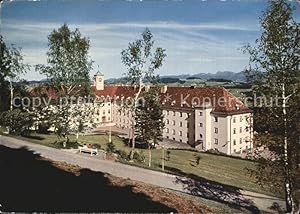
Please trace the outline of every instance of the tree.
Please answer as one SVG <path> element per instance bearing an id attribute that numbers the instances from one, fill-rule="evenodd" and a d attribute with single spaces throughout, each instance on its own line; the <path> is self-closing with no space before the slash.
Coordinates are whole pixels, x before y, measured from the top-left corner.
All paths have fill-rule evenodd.
<path id="1" fill-rule="evenodd" d="M 165 49 L 158 47 L 154 50 L 154 44 L 153 35 L 147 27 L 144 32 L 141 34 L 142 38 L 135 41 L 129 44 L 128 48 L 121 52 L 122 60 L 123 63 L 127 68 L 126 78 L 130 81 L 131 85 L 138 89 L 133 100 L 133 104 L 130 108 L 131 112 L 131 127 L 132 145 L 131 160 L 133 157 L 135 145 L 135 125 L 136 127 L 135 120 L 137 119 L 135 114 L 139 98 L 141 93 L 145 86 L 145 81 L 153 84 L 157 83 L 159 78 L 155 75 L 155 71 L 161 67 L 166 56 Z"/>
<path id="2" fill-rule="evenodd" d="M 79 130 L 77 126 L 84 123 L 92 122 L 91 118 L 91 114 L 83 115 L 82 103 L 78 104 L 79 101 L 86 101 L 84 100 L 77 100 L 90 94 L 90 85 L 91 85 L 89 73 L 92 68 L 93 61 L 90 58 L 89 54 L 90 42 L 88 38 L 82 37 L 80 32 L 77 28 L 72 32 L 66 23 L 58 29 L 53 30 L 48 37 L 48 44 L 49 50 L 47 53 L 47 65 L 37 65 L 35 69 L 42 74 L 46 75 L 49 80 L 48 86 L 54 89 L 56 96 L 56 102 L 52 105 L 42 110 L 46 111 L 49 110 L 50 117 L 45 117 L 51 119 L 51 123 L 59 137 L 64 137 L 68 142 L 68 134 L 75 130 Z M 92 106 L 88 103 L 84 107 L 89 108 Z M 91 112 L 91 109 L 85 109 L 85 111 Z M 76 118 L 80 119 L 80 121 L 76 121 Z"/>
<path id="3" fill-rule="evenodd" d="M 20 80 L 20 75 L 25 74 L 28 70 L 29 67 L 28 64 L 25 64 L 23 58 L 20 48 L 16 48 L 14 45 L 8 46 L 6 45 L 2 36 L 0 34 L 0 71 L 1 69 L 0 76 L 0 88 L 1 92 L 0 101 L 0 111 L 7 111 L 8 109 L 12 110 L 12 104 L 14 88 L 13 83 L 15 81 Z"/>
<path id="4" fill-rule="evenodd" d="M 294 194 L 299 185 L 295 181 L 295 175 L 298 169 L 298 163 L 300 162 L 299 147 L 299 125 L 300 111 L 299 107 L 300 97 L 300 25 L 294 21 L 292 15 L 293 9 L 287 2 L 281 0 L 277 1 L 270 1 L 268 8 L 260 18 L 261 25 L 263 31 L 261 36 L 256 42 L 256 46 L 252 48 L 249 44 L 245 48 L 245 52 L 250 54 L 250 66 L 248 70 L 248 78 L 253 84 L 253 89 L 256 96 L 265 97 L 265 102 L 259 103 L 254 109 L 254 130 L 258 133 L 256 137 L 256 141 L 268 146 L 275 156 L 267 159 L 259 156 L 258 168 L 254 173 L 261 183 L 268 183 L 274 187 L 274 184 L 280 184 L 285 191 L 286 205 L 288 212 L 293 212 L 297 209 Z"/>
<path id="5" fill-rule="evenodd" d="M 135 127 L 138 133 L 138 137 L 148 144 L 149 154 L 149 167 L 151 167 L 151 149 L 154 145 L 158 144 L 158 141 L 162 139 L 163 130 L 165 125 L 163 121 L 163 112 L 161 104 L 159 97 L 159 88 L 152 88 L 147 92 L 142 93 L 143 98 L 144 102 L 139 103 L 136 110 L 136 122 Z"/>
<path id="6" fill-rule="evenodd" d="M 0 120 L 2 125 L 9 127 L 10 127 L 10 134 L 19 135 L 23 135 L 21 136 L 28 135 L 29 133 L 31 128 L 33 127 L 34 123 L 34 118 L 31 112 L 28 111 L 23 109 L 13 109 L 12 111 L 8 110 L 10 111 L 3 112 L 0 116 L 1 116 Z"/>

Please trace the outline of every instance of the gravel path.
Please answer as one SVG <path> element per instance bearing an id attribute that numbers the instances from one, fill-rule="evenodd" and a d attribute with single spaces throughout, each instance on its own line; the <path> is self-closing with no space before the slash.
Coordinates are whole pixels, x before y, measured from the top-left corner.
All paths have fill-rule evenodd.
<path id="1" fill-rule="evenodd" d="M 284 201 L 274 197 L 247 191 L 241 190 L 214 182 L 203 179 L 203 181 L 196 181 L 192 179 L 168 174 L 151 170 L 140 168 L 103 159 L 101 155 L 91 157 L 91 156 L 84 154 L 76 154 L 66 151 L 35 144 L 9 137 L 4 136 L 0 136 L 0 145 L 12 148 L 16 148 L 25 147 L 29 150 L 39 154 L 44 157 L 57 161 L 64 161 L 68 163 L 78 165 L 83 168 L 88 168 L 92 170 L 111 174 L 118 177 L 129 178 L 133 180 L 140 181 L 162 187 L 191 194 L 212 200 L 227 204 L 232 207 L 249 210 L 249 211 L 255 213 L 260 211 L 257 210 L 266 211 L 272 211 L 268 208 L 274 203 L 278 203 L 281 207 L 284 207 Z"/>

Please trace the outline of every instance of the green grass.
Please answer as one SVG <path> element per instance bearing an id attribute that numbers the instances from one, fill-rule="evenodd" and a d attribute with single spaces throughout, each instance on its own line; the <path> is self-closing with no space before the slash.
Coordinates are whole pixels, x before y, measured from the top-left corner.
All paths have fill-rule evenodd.
<path id="1" fill-rule="evenodd" d="M 170 150 L 170 160 L 165 162 L 165 170 L 173 173 L 187 175 L 195 177 L 199 177 L 225 184 L 230 185 L 247 190 L 266 194 L 273 195 L 270 191 L 262 189 L 259 185 L 255 183 L 255 179 L 250 177 L 247 172 L 246 168 L 254 169 L 255 165 L 255 162 L 246 160 L 229 157 L 191 151 L 181 150 Z M 29 138 L 20 137 L 23 139 L 36 143 L 48 146 L 55 147 L 53 142 L 59 139 L 54 135 L 50 135 L 36 134 Z M 89 136 L 79 136 L 79 142 L 89 144 L 97 144 L 101 145 L 101 148 L 105 150 L 108 139 L 108 135 L 93 135 Z M 152 150 L 152 165 L 151 169 L 157 170 L 161 170 L 161 161 L 162 153 L 161 149 Z M 122 150 L 129 154 L 131 148 L 125 145 L 122 139 L 116 136 L 112 136 L 112 140 L 115 145 L 117 150 Z M 146 160 L 144 163 L 129 163 L 131 164 L 147 168 L 148 166 L 148 150 L 143 150 Z M 195 154 L 200 155 L 201 157 L 199 165 L 196 164 Z M 70 136 L 70 140 L 76 140 L 75 136 Z M 142 149 L 136 149 L 141 151 Z"/>

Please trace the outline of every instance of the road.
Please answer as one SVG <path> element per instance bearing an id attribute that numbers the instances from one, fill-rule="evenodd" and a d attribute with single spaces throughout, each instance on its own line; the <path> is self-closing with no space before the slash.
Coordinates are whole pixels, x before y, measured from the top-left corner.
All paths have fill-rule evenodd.
<path id="1" fill-rule="evenodd" d="M 46 158 L 57 161 L 64 161 L 70 164 L 78 165 L 80 167 L 111 174 L 118 177 L 127 178 L 137 181 L 139 181 L 165 188 L 190 194 L 212 200 L 223 203 L 235 208 L 247 210 L 254 213 L 261 211 L 271 212 L 270 207 L 273 203 L 277 203 L 282 207 L 284 207 L 284 201 L 274 197 L 247 191 L 214 182 L 204 179 L 200 181 L 189 178 L 178 176 L 168 174 L 132 166 L 107 160 L 103 160 L 96 156 L 91 157 L 83 154 L 76 154 L 66 151 L 48 147 L 5 136 L 0 136 L 0 145 L 12 148 L 16 148 L 25 147 L 32 152 L 37 153 Z"/>

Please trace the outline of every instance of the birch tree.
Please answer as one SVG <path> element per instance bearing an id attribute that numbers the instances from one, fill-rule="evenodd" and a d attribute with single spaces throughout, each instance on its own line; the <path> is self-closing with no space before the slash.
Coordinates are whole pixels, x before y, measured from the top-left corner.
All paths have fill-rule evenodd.
<path id="1" fill-rule="evenodd" d="M 147 27 L 144 32 L 141 34 L 141 38 L 133 42 L 129 43 L 128 47 L 121 52 L 121 58 L 123 63 L 127 69 L 126 76 L 132 86 L 137 90 L 133 99 L 133 105 L 130 106 L 131 118 L 131 127 L 132 145 L 131 160 L 133 157 L 135 147 L 136 129 L 135 131 L 136 121 L 136 110 L 140 96 L 142 91 L 145 87 L 145 82 L 152 84 L 157 83 L 159 79 L 155 72 L 157 70 L 161 68 L 164 60 L 166 56 L 166 50 L 160 47 L 154 48 L 154 42 L 153 35 Z"/>
<path id="2" fill-rule="evenodd" d="M 144 102 L 139 103 L 136 110 L 136 125 L 135 127 L 137 131 L 139 138 L 146 142 L 148 146 L 149 155 L 148 162 L 148 166 L 151 167 L 152 156 L 151 151 L 152 147 L 158 144 L 158 140 L 162 140 L 164 126 L 165 126 L 163 119 L 163 112 L 159 96 L 159 88 L 152 88 L 147 92 L 143 92 L 142 94 Z"/>
<path id="3" fill-rule="evenodd" d="M 90 87 L 91 83 L 89 74 L 92 68 L 93 61 L 90 58 L 89 54 L 90 42 L 88 38 L 82 36 L 78 29 L 72 31 L 66 23 L 58 29 L 53 30 L 48 37 L 48 45 L 49 49 L 47 53 L 47 65 L 43 65 L 41 64 L 36 66 L 36 70 L 42 74 L 46 75 L 48 79 L 48 84 L 55 92 L 56 96 L 55 103 L 51 106 L 49 119 L 51 119 L 55 131 L 59 137 L 64 137 L 68 142 L 68 136 L 74 129 L 74 125 L 84 123 L 86 122 L 81 120 L 90 120 L 89 117 L 85 118 L 81 108 L 76 107 L 78 100 L 75 98 L 81 98 L 90 95 Z M 78 118 L 78 114 L 82 116 L 80 121 L 76 124 L 75 118 Z"/>
<path id="4" fill-rule="evenodd" d="M 256 137 L 257 141 L 267 146 L 275 156 L 268 158 L 259 157 L 259 164 L 256 172 L 253 172 L 258 180 L 262 185 L 267 183 L 275 189 L 275 184 L 283 189 L 285 193 L 286 207 L 288 212 L 296 213 L 298 203 L 295 197 L 295 193 L 300 186 L 296 182 L 295 174 L 298 169 L 299 157 L 299 135 L 300 111 L 299 107 L 300 99 L 300 25 L 293 18 L 293 10 L 290 4 L 282 0 L 277 1 L 270 1 L 269 6 L 260 18 L 262 29 L 262 35 L 256 42 L 254 47 L 247 45 L 244 51 L 250 55 L 250 65 L 248 71 L 248 76 L 253 84 L 253 89 L 256 96 L 263 97 L 265 101 L 255 105 L 254 112 L 254 130 L 258 133 Z"/>

